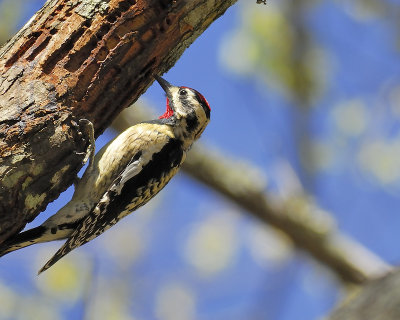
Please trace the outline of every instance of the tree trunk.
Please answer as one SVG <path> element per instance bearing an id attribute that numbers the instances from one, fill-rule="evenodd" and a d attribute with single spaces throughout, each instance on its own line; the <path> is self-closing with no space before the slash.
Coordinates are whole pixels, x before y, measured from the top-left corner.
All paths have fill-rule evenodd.
<path id="1" fill-rule="evenodd" d="M 82 164 L 88 144 L 87 134 L 79 125 L 79 119 L 89 119 L 94 125 L 96 137 L 103 132 L 119 112 L 137 99 L 153 81 L 153 74 L 160 74 L 171 68 L 183 52 L 211 23 L 225 12 L 236 0 L 222 1 L 202 0 L 182 1 L 152 0 L 50 0 L 0 51 L 0 156 L 0 243 L 23 228 L 27 222 L 31 221 L 53 200 L 72 183 Z"/>

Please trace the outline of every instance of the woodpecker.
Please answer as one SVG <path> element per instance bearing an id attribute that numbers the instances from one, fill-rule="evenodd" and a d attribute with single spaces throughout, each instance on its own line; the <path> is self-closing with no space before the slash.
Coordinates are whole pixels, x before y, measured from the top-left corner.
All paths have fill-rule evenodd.
<path id="1" fill-rule="evenodd" d="M 76 183 L 74 193 L 71 201 L 38 227 L 20 233 L 8 240 L 0 246 L 0 256 L 27 246 L 38 243 L 56 240 L 67 239 L 65 243 L 43 267 L 39 272 L 43 272 L 72 250 L 92 240 L 114 225 L 121 219 L 145 204 L 157 194 L 170 180 L 177 172 L 179 168 L 184 161 L 192 143 L 200 137 L 210 120 L 210 106 L 206 99 L 196 90 L 182 86 L 174 86 L 159 76 L 154 76 L 167 95 L 166 112 L 158 119 L 140 123 L 129 128 L 105 146 L 94 156 L 94 142 L 93 127 L 89 121 L 91 128 L 89 136 L 93 147 L 90 151 L 89 164 L 81 179 Z"/>

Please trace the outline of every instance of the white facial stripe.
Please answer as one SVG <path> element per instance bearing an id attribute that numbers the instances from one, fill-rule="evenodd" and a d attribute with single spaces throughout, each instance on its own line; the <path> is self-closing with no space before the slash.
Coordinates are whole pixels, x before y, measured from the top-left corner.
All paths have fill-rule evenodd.
<path id="1" fill-rule="evenodd" d="M 187 143 L 189 147 L 195 139 L 199 138 L 209 121 L 202 105 L 198 100 L 196 94 L 192 89 L 175 87 L 176 89 L 173 93 L 173 103 L 174 115 L 178 122 L 174 129 L 173 129 L 176 136 L 185 141 L 185 148 Z M 185 95 L 181 95 L 181 90 L 186 90 L 187 94 Z M 195 115 L 197 121 L 193 122 L 193 112 Z"/>

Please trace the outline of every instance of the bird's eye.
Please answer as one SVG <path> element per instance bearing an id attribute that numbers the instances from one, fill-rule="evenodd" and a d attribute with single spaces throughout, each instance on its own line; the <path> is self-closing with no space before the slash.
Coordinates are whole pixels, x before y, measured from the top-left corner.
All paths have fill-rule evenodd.
<path id="1" fill-rule="evenodd" d="M 187 94 L 187 91 L 185 89 L 181 89 L 179 92 L 180 95 L 183 96 Z"/>

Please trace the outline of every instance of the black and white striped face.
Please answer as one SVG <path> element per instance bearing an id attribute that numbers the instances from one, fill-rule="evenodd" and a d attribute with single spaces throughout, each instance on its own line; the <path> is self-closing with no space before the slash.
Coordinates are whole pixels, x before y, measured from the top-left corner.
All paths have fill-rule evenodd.
<path id="1" fill-rule="evenodd" d="M 193 89 L 186 87 L 179 87 L 171 85 L 165 80 L 157 76 L 156 79 L 167 94 L 167 112 L 160 118 L 170 119 L 175 121 L 176 126 L 175 130 L 177 137 L 183 140 L 189 139 L 194 140 L 198 139 L 210 120 L 210 107 L 207 101 L 200 93 Z"/>

